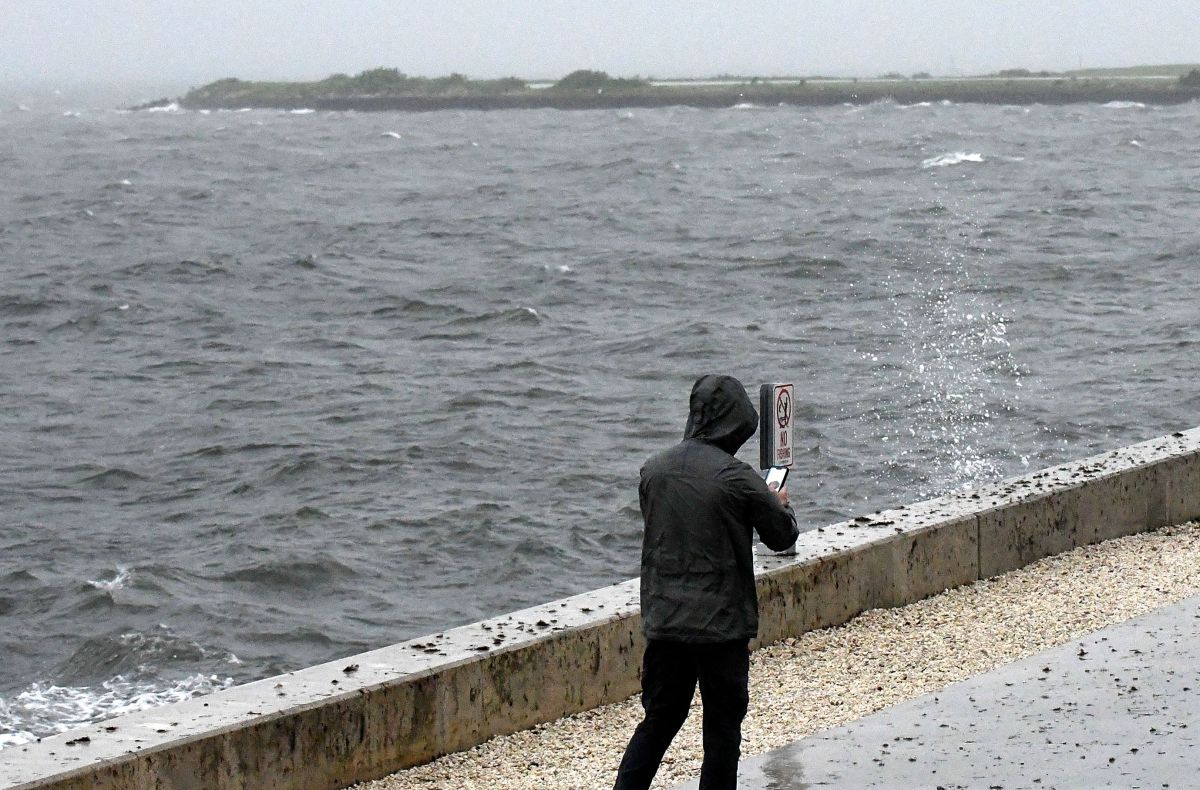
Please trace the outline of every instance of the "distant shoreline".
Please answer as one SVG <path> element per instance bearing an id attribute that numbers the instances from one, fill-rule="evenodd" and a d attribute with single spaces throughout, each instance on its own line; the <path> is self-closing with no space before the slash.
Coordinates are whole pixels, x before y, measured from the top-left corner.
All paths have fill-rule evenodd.
<path id="1" fill-rule="evenodd" d="M 721 108 L 740 104 L 818 106 L 861 104 L 890 100 L 903 104 L 935 103 L 940 102 L 1025 105 L 1036 104 L 1057 105 L 1122 101 L 1159 105 L 1179 104 L 1200 99 L 1200 89 L 1180 86 L 1175 80 L 1057 79 L 1053 80 L 977 79 L 951 80 L 810 81 L 795 83 L 765 83 L 670 85 L 651 85 L 631 90 L 560 90 L 552 87 L 491 95 L 465 94 L 425 95 L 290 95 L 284 83 L 273 95 L 265 96 L 253 91 L 194 91 L 176 101 L 184 109 L 203 110 L 257 108 L 286 110 L 307 109 L 335 111 L 402 111 L 544 109 L 573 110 L 670 107 Z M 169 100 L 159 100 L 141 108 L 164 104 Z"/>

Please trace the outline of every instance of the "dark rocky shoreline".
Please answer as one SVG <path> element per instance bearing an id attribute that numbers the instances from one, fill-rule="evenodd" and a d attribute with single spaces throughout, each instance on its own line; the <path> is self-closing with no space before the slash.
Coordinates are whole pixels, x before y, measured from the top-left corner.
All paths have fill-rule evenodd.
<path id="1" fill-rule="evenodd" d="M 286 110 L 309 109 L 336 111 L 403 111 L 540 109 L 583 110 L 683 106 L 701 108 L 720 108 L 740 104 L 816 106 L 871 103 L 890 99 L 902 104 L 948 101 L 960 103 L 1013 104 L 1018 105 L 1041 104 L 1054 105 L 1127 101 L 1158 105 L 1177 104 L 1200 99 L 1200 89 L 1181 87 L 1174 81 L 1157 84 L 1140 81 L 963 81 L 930 83 L 876 82 L 826 84 L 699 86 L 656 86 L 632 92 L 568 92 L 548 89 L 496 95 L 420 95 L 304 97 L 283 95 L 269 98 L 228 96 L 184 97 L 177 101 L 186 109 L 240 109 L 248 107 Z"/>

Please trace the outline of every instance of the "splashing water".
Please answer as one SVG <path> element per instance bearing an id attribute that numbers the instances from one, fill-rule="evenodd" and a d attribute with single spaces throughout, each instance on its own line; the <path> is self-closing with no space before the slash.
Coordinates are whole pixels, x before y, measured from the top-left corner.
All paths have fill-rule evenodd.
<path id="1" fill-rule="evenodd" d="M 0 749 L 121 715 L 207 694 L 232 686 L 235 680 L 214 667 L 198 672 L 179 669 L 202 660 L 222 667 L 242 664 L 232 652 L 208 650 L 162 626 L 149 633 L 133 632 L 90 638 L 49 677 L 35 681 L 8 697 L 0 696 Z M 128 569 L 119 569 L 115 579 L 88 583 L 110 593 L 130 577 Z"/>
<path id="2" fill-rule="evenodd" d="M 913 250 L 899 268 L 885 276 L 896 331 L 889 374 L 880 373 L 880 388 L 893 403 L 872 415 L 892 427 L 893 436 L 885 430 L 880 440 L 885 462 L 892 470 L 903 470 L 919 496 L 930 496 L 1004 477 L 1017 451 L 997 419 L 1018 409 L 1022 374 L 1013 356 L 1007 335 L 1010 316 L 978 286 L 984 277 L 977 249 L 965 249 L 961 238 L 978 229 L 958 211 L 951 211 L 945 220 L 947 227 L 929 236 L 933 247 Z M 896 426 L 902 426 L 903 435 L 894 435 Z"/>
<path id="3" fill-rule="evenodd" d="M 982 452 L 999 410 L 1014 410 L 1015 404 L 996 401 L 994 374 L 1007 369 L 1016 375 L 1006 338 L 1006 319 L 999 311 L 987 309 L 946 289 L 937 286 L 926 292 L 916 314 L 901 321 L 912 362 L 907 369 L 912 392 L 910 436 L 933 449 L 932 456 L 921 459 L 928 472 L 925 494 L 932 494 L 953 487 L 964 487 L 1003 476 L 1005 465 Z M 923 452 L 911 449 L 901 452 L 902 457 Z"/>
<path id="4" fill-rule="evenodd" d="M 86 583 L 100 590 L 111 593 L 124 588 L 131 579 L 133 575 L 131 570 L 127 567 L 119 566 L 116 570 L 115 576 L 111 579 L 92 580 L 88 579 Z"/>
<path id="5" fill-rule="evenodd" d="M 0 697 L 0 749 L 33 741 L 40 737 L 61 732 L 125 714 L 209 694 L 233 685 L 233 678 L 211 675 L 195 674 L 173 682 L 149 681 L 135 674 L 117 676 L 94 687 L 60 686 L 47 683 L 34 683 L 9 700 Z"/>

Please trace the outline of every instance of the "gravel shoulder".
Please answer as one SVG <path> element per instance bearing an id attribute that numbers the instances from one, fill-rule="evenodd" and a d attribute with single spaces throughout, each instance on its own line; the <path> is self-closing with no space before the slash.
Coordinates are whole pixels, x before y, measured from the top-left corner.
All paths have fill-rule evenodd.
<path id="1" fill-rule="evenodd" d="M 759 649 L 752 657 L 750 711 L 743 728 L 743 756 L 760 754 L 822 729 L 846 723 L 879 710 L 1200 593 L 1200 523 L 1194 522 L 1077 549 L 1004 575 L 959 588 L 901 608 L 869 611 L 840 627 L 812 632 Z M 637 697 L 506 736 L 377 781 L 356 785 L 359 790 L 562 788 L 585 790 L 610 787 L 626 741 L 641 717 Z M 653 787 L 664 788 L 698 776 L 701 754 L 699 694 L 689 719 L 669 750 Z"/>

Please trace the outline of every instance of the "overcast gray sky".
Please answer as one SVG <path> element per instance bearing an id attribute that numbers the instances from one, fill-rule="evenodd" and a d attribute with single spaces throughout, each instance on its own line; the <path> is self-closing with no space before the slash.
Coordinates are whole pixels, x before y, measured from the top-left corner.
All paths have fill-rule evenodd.
<path id="1" fill-rule="evenodd" d="M 0 0 L 0 84 L 201 84 L 227 76 L 255 79 L 303 79 L 390 65 L 414 75 L 435 76 L 457 71 L 476 77 L 557 78 L 577 68 L 593 68 L 624 76 L 707 76 L 721 73 L 876 75 L 887 71 L 974 74 L 1010 67 L 1049 69 L 1200 61 L 1200 0 L 819 0 L 719 2 L 712 0 L 464 0 Z"/>

